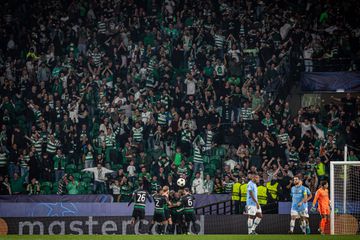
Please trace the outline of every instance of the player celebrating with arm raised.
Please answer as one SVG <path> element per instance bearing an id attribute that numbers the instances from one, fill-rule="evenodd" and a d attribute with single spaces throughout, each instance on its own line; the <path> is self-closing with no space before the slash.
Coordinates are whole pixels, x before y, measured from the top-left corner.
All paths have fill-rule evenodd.
<path id="1" fill-rule="evenodd" d="M 139 218 L 139 229 L 143 228 L 142 227 L 143 222 L 142 222 L 145 217 L 145 211 L 146 201 L 147 199 L 150 203 L 152 202 L 151 198 L 149 194 L 145 189 L 144 191 L 144 186 L 142 182 L 140 182 L 139 190 L 138 188 L 136 191 L 135 190 L 130 201 L 128 204 L 129 207 L 132 202 L 136 203 L 134 205 L 134 207 L 131 222 L 132 225 L 134 225 Z"/>
<path id="2" fill-rule="evenodd" d="M 296 219 L 301 218 L 302 220 L 309 217 L 308 212 L 308 210 L 306 206 L 306 202 L 308 201 L 308 193 L 306 189 L 302 184 L 302 182 L 299 178 L 298 176 L 295 176 L 293 180 L 295 186 L 292 187 L 291 190 L 292 203 L 291 208 L 291 214 L 290 229 L 289 234 L 293 234 Z M 301 225 L 303 229 L 303 221 Z"/>
<path id="3" fill-rule="evenodd" d="M 321 219 L 319 228 L 319 232 L 322 234 L 326 233 L 325 232 L 325 227 L 329 221 L 330 209 L 330 203 L 328 190 L 328 186 L 329 186 L 327 181 L 322 181 L 320 184 L 321 187 L 318 189 L 316 193 L 312 204 L 312 209 L 310 210 L 315 211 L 315 206 L 317 202 L 318 204 L 318 210 L 321 216 Z"/>
<path id="4" fill-rule="evenodd" d="M 255 229 L 256 231 L 256 228 L 259 224 L 262 218 L 262 213 L 261 208 L 258 202 L 257 185 L 259 183 L 260 179 L 258 175 L 252 175 L 250 176 L 251 180 L 248 182 L 247 189 L 247 196 L 246 207 L 246 211 L 248 215 L 248 234 L 256 234 Z"/>

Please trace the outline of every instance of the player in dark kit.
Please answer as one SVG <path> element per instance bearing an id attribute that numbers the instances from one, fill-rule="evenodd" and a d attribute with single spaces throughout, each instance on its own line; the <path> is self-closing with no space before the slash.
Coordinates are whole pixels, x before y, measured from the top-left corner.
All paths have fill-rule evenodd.
<path id="1" fill-rule="evenodd" d="M 138 219 L 140 221 L 139 225 L 139 229 L 143 228 L 142 227 L 143 222 L 142 222 L 145 217 L 145 211 L 146 201 L 147 199 L 150 203 L 152 202 L 151 198 L 149 194 L 145 189 L 144 191 L 143 185 L 144 184 L 140 183 L 140 188 L 135 191 L 134 191 L 131 199 L 129 203 L 128 204 L 129 207 L 132 202 L 136 203 L 134 205 L 134 207 L 131 222 L 132 225 L 134 225 Z"/>
<path id="2" fill-rule="evenodd" d="M 170 234 L 173 230 L 173 222 L 171 216 L 169 207 L 172 207 L 167 203 L 171 203 L 171 198 L 169 188 L 168 186 L 164 186 L 162 195 L 166 197 L 167 199 L 167 201 L 164 207 L 165 221 L 166 219 L 165 224 L 166 229 L 165 233 L 167 234 Z"/>
<path id="3" fill-rule="evenodd" d="M 155 207 L 153 218 L 149 230 L 149 234 L 152 234 L 152 229 L 156 222 L 157 223 L 159 224 L 156 230 L 157 233 L 159 234 L 163 234 L 164 232 L 164 224 L 166 223 L 165 210 L 165 206 L 167 203 L 170 204 L 168 201 L 167 197 L 163 195 L 163 190 L 161 189 L 153 196 Z"/>
<path id="4" fill-rule="evenodd" d="M 190 234 L 191 228 L 190 230 L 191 224 L 189 223 L 192 223 L 194 227 L 196 235 L 198 233 L 195 222 L 196 222 L 196 218 L 194 208 L 194 201 L 195 199 L 191 194 L 188 188 L 185 188 L 184 190 L 184 194 L 181 198 L 181 203 L 183 207 L 184 214 L 187 231 L 188 234 Z"/>
<path id="5" fill-rule="evenodd" d="M 171 203 L 170 209 L 171 217 L 173 222 L 173 226 L 172 233 L 173 233 L 180 234 L 183 232 L 184 223 L 183 218 L 183 207 L 181 203 L 181 196 L 179 192 L 174 192 L 171 197 Z"/>

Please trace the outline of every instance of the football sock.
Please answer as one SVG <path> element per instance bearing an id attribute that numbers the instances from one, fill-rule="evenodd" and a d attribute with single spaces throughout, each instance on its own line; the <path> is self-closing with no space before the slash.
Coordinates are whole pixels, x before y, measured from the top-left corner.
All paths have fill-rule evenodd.
<path id="1" fill-rule="evenodd" d="M 322 218 L 320 224 L 320 228 L 321 232 L 324 232 L 325 228 L 325 226 L 327 219 L 326 218 Z"/>
<path id="2" fill-rule="evenodd" d="M 301 220 L 301 225 L 300 223 L 301 230 L 304 232 L 302 233 L 306 233 L 306 221 L 305 220 Z"/>
<path id="3" fill-rule="evenodd" d="M 151 233 L 152 233 L 152 229 L 154 225 L 152 222 L 149 227 L 149 228 L 148 232 Z"/>
<path id="4" fill-rule="evenodd" d="M 256 228 L 259 224 L 261 220 L 261 218 L 256 217 L 253 223 L 252 227 L 252 231 L 255 231 Z"/>
<path id="5" fill-rule="evenodd" d="M 295 220 L 292 219 L 290 222 L 290 231 L 293 232 L 295 225 Z"/>
<path id="6" fill-rule="evenodd" d="M 250 218 L 248 218 L 248 223 L 247 221 L 248 227 L 248 233 L 249 235 L 252 231 L 253 222 L 254 220 Z"/>

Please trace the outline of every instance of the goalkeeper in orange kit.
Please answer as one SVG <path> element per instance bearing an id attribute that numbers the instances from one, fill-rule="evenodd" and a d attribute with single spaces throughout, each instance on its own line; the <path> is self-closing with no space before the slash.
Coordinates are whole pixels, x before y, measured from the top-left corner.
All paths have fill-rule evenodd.
<path id="1" fill-rule="evenodd" d="M 321 219 L 319 231 L 321 234 L 325 234 L 325 226 L 328 224 L 330 215 L 330 203 L 328 190 L 328 186 L 329 186 L 327 181 L 322 181 L 320 184 L 321 186 L 317 191 L 314 198 L 311 211 L 313 212 L 316 211 L 315 205 L 318 203 L 318 210 L 321 216 Z"/>

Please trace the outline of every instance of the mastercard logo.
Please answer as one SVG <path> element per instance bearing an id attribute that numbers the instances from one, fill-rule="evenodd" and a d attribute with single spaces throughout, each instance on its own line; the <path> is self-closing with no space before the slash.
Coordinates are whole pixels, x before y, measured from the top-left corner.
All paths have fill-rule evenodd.
<path id="1" fill-rule="evenodd" d="M 7 235 L 8 233 L 8 226 L 5 220 L 1 218 L 0 219 L 0 235 Z"/>

